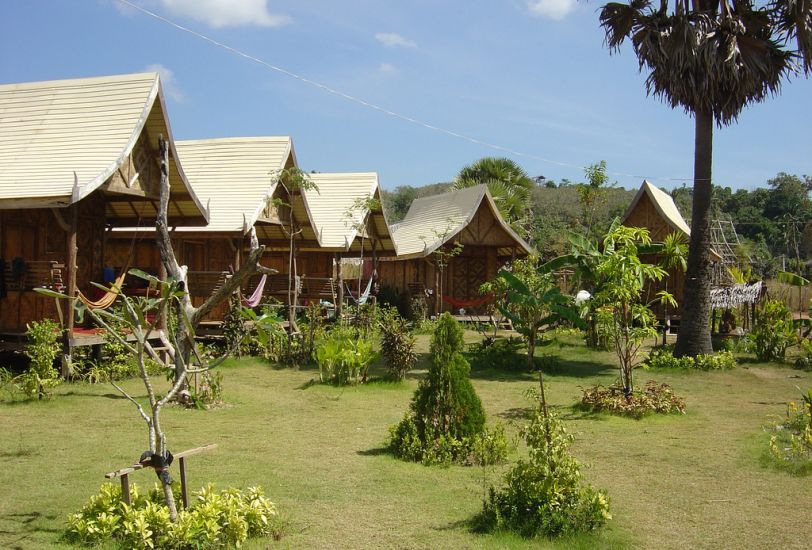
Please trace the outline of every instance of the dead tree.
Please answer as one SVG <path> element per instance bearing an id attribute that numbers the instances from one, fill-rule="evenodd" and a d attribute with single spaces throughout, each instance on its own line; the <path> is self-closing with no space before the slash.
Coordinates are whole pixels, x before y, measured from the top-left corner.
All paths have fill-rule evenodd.
<path id="1" fill-rule="evenodd" d="M 168 207 L 170 195 L 170 184 L 168 176 L 168 150 L 166 141 L 161 137 L 159 141 L 159 148 L 161 160 L 159 208 L 156 220 L 156 238 L 162 264 L 168 276 L 181 283 L 181 289 L 187 291 L 179 299 L 178 307 L 183 311 L 179 318 L 187 318 L 189 323 L 178 323 L 177 330 L 182 334 L 178 334 L 176 354 L 182 356 L 182 361 L 175 360 L 176 381 L 181 380 L 181 365 L 189 362 L 194 345 L 195 332 L 200 322 L 222 302 L 226 300 L 237 291 L 243 282 L 256 273 L 272 274 L 276 271 L 260 266 L 259 261 L 263 254 L 265 248 L 260 246 L 253 227 L 249 229 L 250 250 L 248 258 L 233 275 L 198 307 L 193 306 L 188 290 L 187 268 L 178 264 L 174 251 L 169 231 L 168 214 Z"/>

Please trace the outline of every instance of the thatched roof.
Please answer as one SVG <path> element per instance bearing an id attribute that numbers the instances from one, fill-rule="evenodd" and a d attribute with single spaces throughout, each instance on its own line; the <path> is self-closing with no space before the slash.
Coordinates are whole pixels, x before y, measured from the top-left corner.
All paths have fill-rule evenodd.
<path id="1" fill-rule="evenodd" d="M 715 288 L 711 290 L 711 307 L 714 308 L 724 309 L 735 308 L 743 304 L 751 304 L 757 302 L 761 296 L 763 287 L 763 283 L 759 281 L 751 284 L 738 284 L 726 287 Z"/>

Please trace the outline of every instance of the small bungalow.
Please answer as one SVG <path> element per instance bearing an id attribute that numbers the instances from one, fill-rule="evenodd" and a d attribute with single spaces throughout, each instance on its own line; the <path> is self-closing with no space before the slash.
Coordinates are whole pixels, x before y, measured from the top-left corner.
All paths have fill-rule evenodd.
<path id="1" fill-rule="evenodd" d="M 623 216 L 621 221 L 625 226 L 648 228 L 653 243 L 663 242 L 667 235 L 675 232 L 684 236 L 686 247 L 690 237 L 690 228 L 676 206 L 671 196 L 647 181 L 644 181 Z M 668 277 L 661 282 L 652 286 L 648 292 L 648 299 L 652 300 L 657 292 L 666 289 L 674 296 L 678 304 L 676 309 L 670 308 L 667 312 L 657 303 L 653 308 L 660 321 L 669 317 L 671 321 L 677 321 L 672 325 L 677 327 L 681 312 L 681 307 L 685 286 L 685 273 L 680 267 L 673 267 L 668 270 Z M 721 258 L 715 251 L 711 250 L 711 261 L 718 264 Z M 660 260 L 657 256 L 645 258 L 647 262 L 655 263 Z"/>
<path id="2" fill-rule="evenodd" d="M 306 214 L 313 226 L 304 230 L 302 243 L 299 247 L 301 262 L 299 272 L 307 276 L 304 280 L 315 278 L 333 278 L 334 299 L 341 303 L 345 293 L 359 294 L 359 285 L 344 280 L 340 266 L 344 258 L 355 258 L 360 260 L 360 296 L 368 296 L 372 286 L 371 282 L 380 256 L 398 254 L 383 209 L 378 174 L 374 172 L 356 173 L 313 173 L 308 176 L 316 187 L 306 190 L 293 201 L 293 215 L 302 219 Z"/>
<path id="3" fill-rule="evenodd" d="M 60 317 L 53 299 L 45 298 L 32 290 L 37 287 L 49 287 L 74 295 L 79 291 L 85 301 L 109 302 L 91 282 L 110 281 L 132 264 L 132 249 L 122 256 L 118 264 L 105 263 L 105 252 L 112 227 L 154 223 L 157 212 L 160 176 L 159 138 L 166 140 L 169 159 L 168 173 L 172 186 L 169 208 L 170 223 L 192 226 L 207 224 L 208 213 L 188 183 L 176 153 L 158 73 L 147 73 L 95 78 L 0 85 L 0 267 L 0 332 L 7 342 L 18 338 L 30 321 Z M 99 340 L 75 328 L 73 311 L 63 312 L 67 348 Z"/>
<path id="4" fill-rule="evenodd" d="M 196 306 L 202 303 L 231 272 L 238 269 L 249 246 L 247 238 L 250 228 L 254 228 L 261 243 L 269 246 L 262 264 L 286 273 L 286 264 L 281 255 L 273 252 L 280 239 L 287 246 L 282 227 L 289 214 L 287 190 L 277 182 L 283 170 L 297 166 L 291 138 L 285 137 L 248 137 L 179 141 L 177 147 L 186 173 L 198 196 L 210 205 L 210 223 L 202 227 L 176 226 L 172 232 L 173 247 L 180 263 L 188 268 L 189 291 Z M 135 240 L 137 267 L 149 272 L 157 272 L 160 262 L 153 226 L 114 231 L 115 243 L 110 246 L 109 263 L 125 254 L 131 240 Z M 257 275 L 246 285 L 251 292 L 263 281 L 259 294 L 282 294 L 282 285 L 275 289 Z M 210 319 L 221 320 L 228 306 L 224 303 L 211 314 Z M 306 216 L 303 224 L 310 227 Z"/>
<path id="5" fill-rule="evenodd" d="M 511 260 L 529 255 L 533 250 L 503 219 L 485 184 L 418 199 L 413 202 L 404 219 L 390 228 L 398 255 L 380 263 L 380 283 L 400 292 L 414 296 L 427 296 L 433 313 L 481 307 L 488 300 L 479 293 L 480 285 L 495 277 L 500 267 Z"/>

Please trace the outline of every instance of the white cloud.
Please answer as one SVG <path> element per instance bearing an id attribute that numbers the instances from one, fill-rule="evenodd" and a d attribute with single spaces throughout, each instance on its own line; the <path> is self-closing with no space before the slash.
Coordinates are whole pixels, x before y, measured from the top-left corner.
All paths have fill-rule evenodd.
<path id="1" fill-rule="evenodd" d="M 159 72 L 162 87 L 167 96 L 179 103 L 185 99 L 185 96 L 179 86 L 172 70 L 160 64 L 151 64 L 146 67 L 144 71 L 151 72 Z"/>
<path id="2" fill-rule="evenodd" d="M 205 23 L 214 28 L 233 26 L 249 26 L 280 27 L 291 22 L 291 17 L 284 14 L 273 14 L 268 11 L 267 0 L 160 0 L 161 4 L 167 9 L 177 15 L 191 18 Z"/>
<path id="3" fill-rule="evenodd" d="M 378 70 L 380 73 L 387 74 L 395 74 L 398 72 L 397 68 L 393 65 L 389 63 L 384 62 L 379 65 Z"/>
<path id="4" fill-rule="evenodd" d="M 385 46 L 388 47 L 397 47 L 414 48 L 418 46 L 414 41 L 407 39 L 396 33 L 375 33 L 375 39 Z"/>
<path id="5" fill-rule="evenodd" d="M 527 7 L 531 14 L 536 16 L 543 17 L 555 20 L 563 20 L 567 15 L 573 11 L 576 5 L 576 0 L 526 0 Z"/>

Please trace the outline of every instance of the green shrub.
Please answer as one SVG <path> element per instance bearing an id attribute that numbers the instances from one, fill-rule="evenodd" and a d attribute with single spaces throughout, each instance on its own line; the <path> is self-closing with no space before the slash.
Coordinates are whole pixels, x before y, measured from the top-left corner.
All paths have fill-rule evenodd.
<path id="1" fill-rule="evenodd" d="M 777 360 L 783 360 L 787 349 L 795 342 L 796 338 L 790 313 L 786 305 L 780 300 L 771 299 L 767 301 L 758 309 L 755 326 L 748 336 L 749 343 L 758 360 L 762 361 Z"/>
<path id="2" fill-rule="evenodd" d="M 206 548 L 238 547 L 249 538 L 272 536 L 278 538 L 281 533 L 281 525 L 275 506 L 265 497 L 261 488 L 250 488 L 244 491 L 233 489 L 217 492 L 210 485 L 194 494 L 189 510 L 179 510 L 177 521 L 173 524 L 169 518 L 169 511 L 163 503 L 163 493 L 157 486 L 147 494 L 142 494 L 136 484 L 131 485 L 131 505 L 127 506 L 121 499 L 121 489 L 117 486 L 107 483 L 102 486 L 99 494 L 92 496 L 79 513 L 71 514 L 67 519 L 66 540 L 85 546 L 97 545 L 109 539 L 117 540 L 126 548 L 147 549 L 188 550 Z"/>
<path id="3" fill-rule="evenodd" d="M 423 295 L 414 295 L 408 300 L 407 315 L 408 320 L 418 325 L 423 321 L 427 319 L 429 309 L 426 297 Z"/>
<path id="4" fill-rule="evenodd" d="M 223 374 L 219 371 L 205 371 L 200 376 L 198 384 L 194 384 L 189 379 L 189 394 L 185 404 L 189 407 L 201 410 L 207 410 L 222 403 L 222 388 Z"/>
<path id="5" fill-rule="evenodd" d="M 396 380 L 402 380 L 409 371 L 414 368 L 418 358 L 415 348 L 415 337 L 411 334 L 405 321 L 394 308 L 381 309 L 380 321 L 379 321 L 381 337 L 381 352 L 386 361 L 387 368 L 391 377 Z"/>
<path id="6" fill-rule="evenodd" d="M 249 340 L 250 332 L 246 326 L 243 314 L 243 308 L 240 297 L 236 292 L 229 297 L 228 304 L 228 309 L 224 317 L 222 326 L 225 349 L 224 351 L 231 351 L 237 358 L 249 352 Z"/>
<path id="7" fill-rule="evenodd" d="M 471 359 L 471 368 L 476 370 L 483 369 L 494 369 L 507 371 L 514 370 L 527 370 L 527 358 L 519 353 L 525 348 L 521 338 L 498 338 L 486 337 L 481 341 L 470 345 L 469 355 Z"/>
<path id="8" fill-rule="evenodd" d="M 643 390 L 635 389 L 629 397 L 625 396 L 622 390 L 615 388 L 605 388 L 599 385 L 583 389 L 581 404 L 582 408 L 595 412 L 604 412 L 636 418 L 640 418 L 652 413 L 668 414 L 675 413 L 685 414 L 685 404 L 684 399 L 675 395 L 671 387 L 666 383 L 658 384 L 653 381 L 649 381 Z"/>
<path id="9" fill-rule="evenodd" d="M 480 399 L 476 394 L 469 378 L 469 366 L 462 354 L 463 344 L 463 331 L 452 317 L 446 313 L 440 317 L 430 345 L 431 364 L 427 376 L 420 383 L 415 393 L 409 410 L 399 424 L 390 428 L 390 448 L 395 455 L 407 460 L 421 461 L 426 464 L 458 462 L 465 463 L 488 462 L 505 460 L 507 445 L 498 428 L 491 432 L 485 431 L 485 414 Z"/>
<path id="10" fill-rule="evenodd" d="M 720 351 L 715 354 L 701 355 L 694 357 L 686 356 L 679 358 L 674 357 L 671 347 L 663 347 L 652 350 L 644 365 L 648 368 L 659 369 L 689 369 L 706 370 L 723 370 L 737 367 L 737 362 L 732 352 L 728 351 Z"/>
<path id="11" fill-rule="evenodd" d="M 315 357 L 319 370 L 319 375 L 321 383 L 330 383 L 338 385 L 354 384 L 366 382 L 369 367 L 376 356 L 371 340 L 354 336 L 354 331 L 340 328 L 331 332 L 325 341 L 321 342 L 315 352 Z"/>
<path id="12" fill-rule="evenodd" d="M 802 403 L 788 402 L 785 417 L 767 429 L 772 433 L 769 442 L 769 461 L 773 466 L 796 475 L 806 475 L 812 472 L 812 391 L 808 391 L 806 395 L 802 394 Z"/>
<path id="13" fill-rule="evenodd" d="M 607 495 L 581 483 L 580 464 L 568 453 L 573 438 L 552 413 L 545 419 L 541 411 L 537 411 L 523 433 L 529 452 L 528 460 L 521 459 L 506 473 L 503 487 L 497 489 L 490 487 L 480 519 L 480 525 L 486 530 L 509 530 L 526 537 L 542 536 L 553 537 L 592 530 L 601 526 L 611 518 Z"/>
<path id="14" fill-rule="evenodd" d="M 60 381 L 59 373 L 54 367 L 54 363 L 60 352 L 60 341 L 62 330 L 58 323 L 48 318 L 38 322 L 34 321 L 27 325 L 26 336 L 28 340 L 26 354 L 31 360 L 27 371 L 18 377 L 17 384 L 26 396 L 32 398 L 36 396 L 40 399 L 49 394 L 48 390 L 58 385 Z"/>
<path id="15" fill-rule="evenodd" d="M 812 340 L 804 338 L 800 342 L 801 355 L 795 360 L 795 368 L 806 370 L 812 370 Z"/>
<path id="16" fill-rule="evenodd" d="M 390 448 L 396 456 L 405 460 L 420 462 L 425 465 L 449 465 L 453 463 L 468 465 L 490 465 L 502 463 L 506 460 L 510 446 L 502 424 L 498 423 L 492 428 L 485 427 L 482 432 L 470 437 L 455 438 L 445 434 L 441 434 L 431 426 L 424 427 L 425 437 L 421 435 L 413 415 L 409 412 L 399 424 L 390 427 Z"/>

